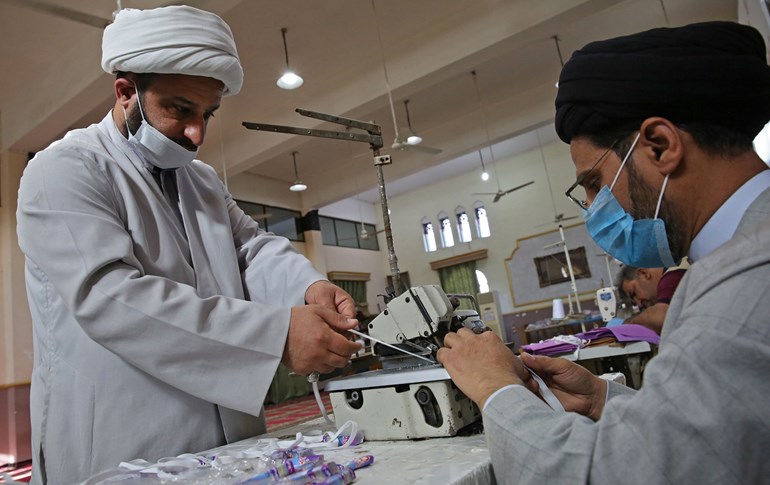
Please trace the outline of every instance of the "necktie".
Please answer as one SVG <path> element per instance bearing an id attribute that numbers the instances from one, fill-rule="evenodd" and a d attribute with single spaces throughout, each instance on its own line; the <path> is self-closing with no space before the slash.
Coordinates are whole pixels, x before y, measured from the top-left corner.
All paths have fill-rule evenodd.
<path id="1" fill-rule="evenodd" d="M 176 169 L 160 169 L 154 166 L 152 173 L 154 177 L 159 184 L 162 192 L 181 225 L 184 229 L 184 224 L 179 206 L 179 196 L 176 178 Z"/>

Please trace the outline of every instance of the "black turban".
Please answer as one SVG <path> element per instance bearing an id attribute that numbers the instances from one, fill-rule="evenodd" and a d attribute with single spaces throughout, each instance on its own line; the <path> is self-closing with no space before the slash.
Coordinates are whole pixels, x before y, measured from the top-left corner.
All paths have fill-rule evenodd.
<path id="1" fill-rule="evenodd" d="M 731 128 L 753 138 L 770 119 L 770 68 L 767 64 L 764 40 L 754 28 L 731 22 L 705 22 L 677 28 L 658 28 L 627 36 L 590 43 L 574 53 L 561 71 L 556 102 L 556 131 L 562 140 L 569 143 L 574 136 L 597 134 L 625 122 L 640 121 L 652 116 L 661 116 L 675 123 L 700 122 Z"/>

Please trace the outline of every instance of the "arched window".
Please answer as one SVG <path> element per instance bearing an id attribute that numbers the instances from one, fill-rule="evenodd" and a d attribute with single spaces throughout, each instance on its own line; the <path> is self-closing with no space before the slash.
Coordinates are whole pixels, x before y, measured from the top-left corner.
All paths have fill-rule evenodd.
<path id="1" fill-rule="evenodd" d="M 474 205 L 474 210 L 476 222 L 477 233 L 479 238 L 485 238 L 490 236 L 491 234 L 489 223 L 486 210 L 483 204 L 478 200 Z"/>
<path id="2" fill-rule="evenodd" d="M 427 218 L 423 218 L 422 223 L 422 233 L 424 245 L 425 252 L 432 252 L 437 250 L 436 242 L 433 223 Z"/>
<path id="3" fill-rule="evenodd" d="M 481 270 L 475 270 L 475 272 L 479 288 L 479 293 L 486 293 L 490 291 L 487 278 Z"/>
<path id="4" fill-rule="evenodd" d="M 441 212 L 438 216 L 440 226 L 440 230 L 442 245 L 442 247 L 446 248 L 454 246 L 454 240 L 452 227 L 451 220 L 445 212 Z"/>
<path id="5" fill-rule="evenodd" d="M 458 231 L 459 241 L 463 243 L 472 241 L 470 222 L 466 210 L 462 206 L 458 206 L 455 210 L 456 218 L 458 227 Z"/>

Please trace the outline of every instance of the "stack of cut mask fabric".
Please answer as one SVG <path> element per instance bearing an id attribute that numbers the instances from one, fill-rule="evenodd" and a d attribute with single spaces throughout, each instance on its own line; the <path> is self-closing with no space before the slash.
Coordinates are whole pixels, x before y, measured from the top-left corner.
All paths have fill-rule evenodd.
<path id="1" fill-rule="evenodd" d="M 580 349 L 593 346 L 644 341 L 657 345 L 660 338 L 658 334 L 646 327 L 635 324 L 626 324 L 613 327 L 604 327 L 573 335 L 561 335 L 537 343 L 521 346 L 522 351 L 537 355 L 545 355 L 549 356 L 572 353 Z"/>

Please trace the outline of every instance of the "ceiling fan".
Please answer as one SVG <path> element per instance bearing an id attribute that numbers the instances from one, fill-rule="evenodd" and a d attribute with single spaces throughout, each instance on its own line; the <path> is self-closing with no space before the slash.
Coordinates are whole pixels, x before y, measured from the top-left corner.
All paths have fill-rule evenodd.
<path id="1" fill-rule="evenodd" d="M 5 0 L 17 5 L 35 10 L 94 27 L 103 29 L 111 23 L 118 12 L 123 9 L 121 0 L 116 0 L 117 7 L 109 19 L 74 9 L 39 0 Z M 184 1 L 167 2 L 157 6 L 162 7 L 174 5 L 186 5 L 196 7 L 204 3 L 204 0 L 188 0 Z"/>
<path id="2" fill-rule="evenodd" d="M 373 231 L 366 229 L 363 222 L 360 223 L 360 229 L 357 233 L 357 235 L 345 237 L 338 238 L 337 241 L 354 241 L 356 240 L 367 241 L 373 238 L 378 234 L 385 232 L 384 229 Z"/>
<path id="3" fill-rule="evenodd" d="M 556 214 L 553 220 L 549 222 L 538 225 L 534 227 L 540 227 L 548 225 L 553 224 L 561 225 L 563 221 L 565 221 L 579 218 L 581 216 L 574 216 L 564 217 L 564 213 L 558 213 L 560 214 Z"/>
<path id="4" fill-rule="evenodd" d="M 363 240 L 368 240 L 378 234 L 385 232 L 385 229 L 383 229 L 377 230 L 373 233 L 369 231 L 362 225 L 362 227 L 359 233 L 359 238 Z"/>
<path id="5" fill-rule="evenodd" d="M 542 142 L 538 131 L 536 128 L 535 134 L 537 141 L 540 156 L 549 190 L 551 200 L 554 213 L 554 218 L 552 221 L 545 223 L 536 225 L 535 227 L 540 227 L 552 224 L 558 225 L 561 231 L 562 223 L 565 221 L 579 218 L 581 216 L 573 216 L 565 217 L 563 213 L 558 213 L 549 174 L 545 156 L 542 145 Z"/>
<path id="6" fill-rule="evenodd" d="M 415 133 L 412 127 L 408 105 L 410 100 L 406 99 L 404 103 L 407 118 L 408 132 L 407 136 L 403 138 L 400 136 L 398 128 L 394 122 L 395 131 L 396 131 L 394 143 L 392 145 L 392 149 L 407 150 L 415 150 L 433 154 L 437 154 L 441 152 L 441 149 L 434 148 L 421 145 L 422 139 L 423 138 Z M 393 111 L 392 99 L 391 100 L 391 108 Z M 393 115 L 395 121 L 395 112 Z"/>
<path id="7" fill-rule="evenodd" d="M 112 19 L 108 19 L 73 9 L 38 0 L 7 0 L 14 4 L 67 19 L 87 25 L 103 29 L 112 22 Z M 121 8 L 118 0 L 118 9 L 113 13 L 113 17 Z"/>
<path id="8" fill-rule="evenodd" d="M 494 195 L 493 203 L 498 202 L 503 196 L 520 189 L 534 183 L 534 181 L 531 181 L 504 191 L 499 189 L 496 193 L 474 193 L 471 195 Z"/>
<path id="9" fill-rule="evenodd" d="M 395 134 L 395 138 L 391 148 L 399 150 L 411 150 L 420 151 L 434 155 L 440 153 L 441 149 L 434 148 L 418 145 L 422 142 L 422 137 L 415 137 L 411 125 L 408 107 L 409 99 L 404 100 L 404 104 L 407 117 L 407 122 L 409 129 L 409 133 L 412 137 L 410 143 L 410 137 L 404 138 L 400 136 L 391 87 L 389 82 L 389 78 L 382 40 L 381 32 L 375 1 L 372 0 L 372 9 L 374 14 L 378 43 L 382 64 L 384 76 L 386 92 L 388 97 L 389 107 L 391 112 Z"/>

